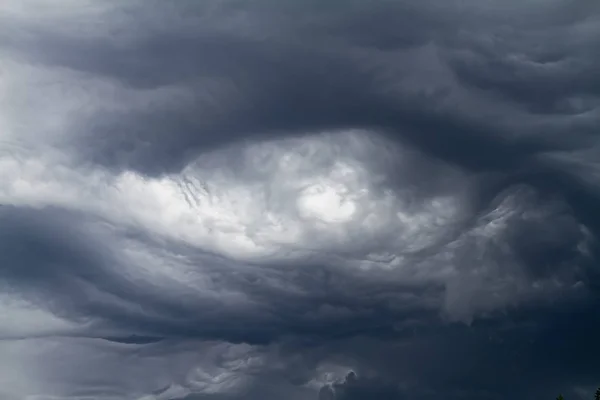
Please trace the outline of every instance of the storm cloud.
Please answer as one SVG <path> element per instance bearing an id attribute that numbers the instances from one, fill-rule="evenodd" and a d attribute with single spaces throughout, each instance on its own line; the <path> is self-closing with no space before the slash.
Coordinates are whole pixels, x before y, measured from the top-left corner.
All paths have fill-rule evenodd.
<path id="1" fill-rule="evenodd" d="M 214 400 L 505 399 L 552 398 L 562 392 L 571 399 L 588 399 L 600 382 L 599 297 L 600 173 L 600 6 L 589 0 L 336 1 L 238 0 L 176 1 L 7 0 L 0 9 L 0 395 L 1 399 Z"/>

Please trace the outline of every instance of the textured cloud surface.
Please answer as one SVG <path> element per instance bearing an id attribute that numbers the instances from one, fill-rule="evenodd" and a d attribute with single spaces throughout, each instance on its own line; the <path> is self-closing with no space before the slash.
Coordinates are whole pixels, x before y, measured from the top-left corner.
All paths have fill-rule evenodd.
<path id="1" fill-rule="evenodd" d="M 588 398 L 600 381 L 600 343 L 595 337 L 600 325 L 599 213 L 600 195 L 600 8 L 594 1 L 536 0 L 234 1 L 79 1 L 5 0 L 0 8 L 0 398 L 10 400 L 213 400 L 505 399 L 551 398 L 561 391 L 573 399 Z"/>

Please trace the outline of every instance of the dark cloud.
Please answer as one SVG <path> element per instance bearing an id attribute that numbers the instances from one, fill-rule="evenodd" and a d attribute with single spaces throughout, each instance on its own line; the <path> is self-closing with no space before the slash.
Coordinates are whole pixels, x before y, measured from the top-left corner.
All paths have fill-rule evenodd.
<path id="1" fill-rule="evenodd" d="M 154 11 L 134 7 L 140 19 L 132 26 L 119 9 L 109 13 L 119 34 L 101 31 L 101 35 L 75 35 L 26 25 L 10 32 L 9 47 L 17 46 L 26 59 L 94 74 L 145 90 L 175 86 L 183 91 L 137 112 L 126 108 L 99 112 L 79 123 L 74 119 L 76 138 L 71 137 L 83 158 L 114 167 L 120 165 L 153 174 L 182 167 L 201 149 L 243 138 L 353 127 L 383 128 L 393 136 L 405 138 L 433 154 L 478 168 L 520 165 L 524 157 L 549 149 L 544 141 L 513 137 L 515 128 L 527 135 L 524 125 L 538 124 L 544 121 L 493 98 L 493 93 L 519 90 L 541 98 L 569 101 L 567 94 L 561 95 L 557 85 L 574 90 L 572 95 L 583 95 L 574 79 L 580 80 L 586 92 L 593 91 L 594 62 L 565 44 L 558 50 L 575 64 L 555 79 L 553 71 L 535 70 L 526 61 L 511 61 L 510 56 L 523 46 L 517 33 L 497 32 L 470 19 L 470 12 L 459 20 L 458 9 L 429 5 L 422 8 L 401 2 L 370 5 L 329 6 L 316 9 L 283 3 L 253 8 L 227 1 L 214 7 L 198 6 L 198 11 L 156 3 Z M 164 13 L 175 28 L 170 29 L 157 22 L 153 14 Z M 478 67 L 483 63 L 495 64 L 491 56 L 500 59 L 498 67 L 507 71 L 494 74 L 494 68 Z M 591 47 L 590 32 L 575 32 Z M 463 78 L 476 81 L 474 90 L 462 85 Z M 475 37 L 487 37 L 476 48 Z M 506 43 L 501 50 L 492 39 Z M 488 118 L 507 122 L 494 125 Z M 536 88 L 526 88 L 522 79 Z M 541 91 L 550 91 L 558 93 L 550 96 Z M 496 84 L 491 79 L 505 79 Z"/>
<path id="2" fill-rule="evenodd" d="M 572 399 L 590 398 L 600 375 L 597 312 L 600 302 L 598 140 L 600 85 L 598 48 L 600 9 L 590 1 L 535 0 L 517 1 L 292 1 L 193 1 L 69 2 L 53 10 L 38 0 L 9 1 L 0 15 L 0 56 L 3 60 L 0 90 L 0 398 L 173 400 L 224 399 L 505 399 L 554 398 L 560 391 Z"/>

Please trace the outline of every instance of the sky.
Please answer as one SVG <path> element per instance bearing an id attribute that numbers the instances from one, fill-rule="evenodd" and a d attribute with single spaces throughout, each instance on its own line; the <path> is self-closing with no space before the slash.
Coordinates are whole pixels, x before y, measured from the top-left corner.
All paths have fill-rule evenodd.
<path id="1" fill-rule="evenodd" d="M 126 0 L 3 0 L 0 5 L 0 400 L 447 400 L 552 399 L 562 392 L 568 400 L 591 399 L 600 382 L 600 240 L 600 3 L 592 0 Z"/>

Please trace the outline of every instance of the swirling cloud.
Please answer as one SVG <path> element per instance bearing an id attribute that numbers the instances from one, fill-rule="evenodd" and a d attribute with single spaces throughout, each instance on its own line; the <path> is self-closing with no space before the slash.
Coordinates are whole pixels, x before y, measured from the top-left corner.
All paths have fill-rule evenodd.
<path id="1" fill-rule="evenodd" d="M 41 0 L 7 1 L 0 15 L 0 396 L 9 399 L 337 399 L 474 398 L 550 396 L 561 391 L 585 398 L 596 384 L 598 347 L 586 333 L 598 328 L 593 313 L 598 304 L 598 147 L 594 128 L 598 125 L 597 8 L 586 1 L 392 1 L 358 2 L 222 1 L 165 3 L 157 1 L 62 2 L 60 7 Z"/>

